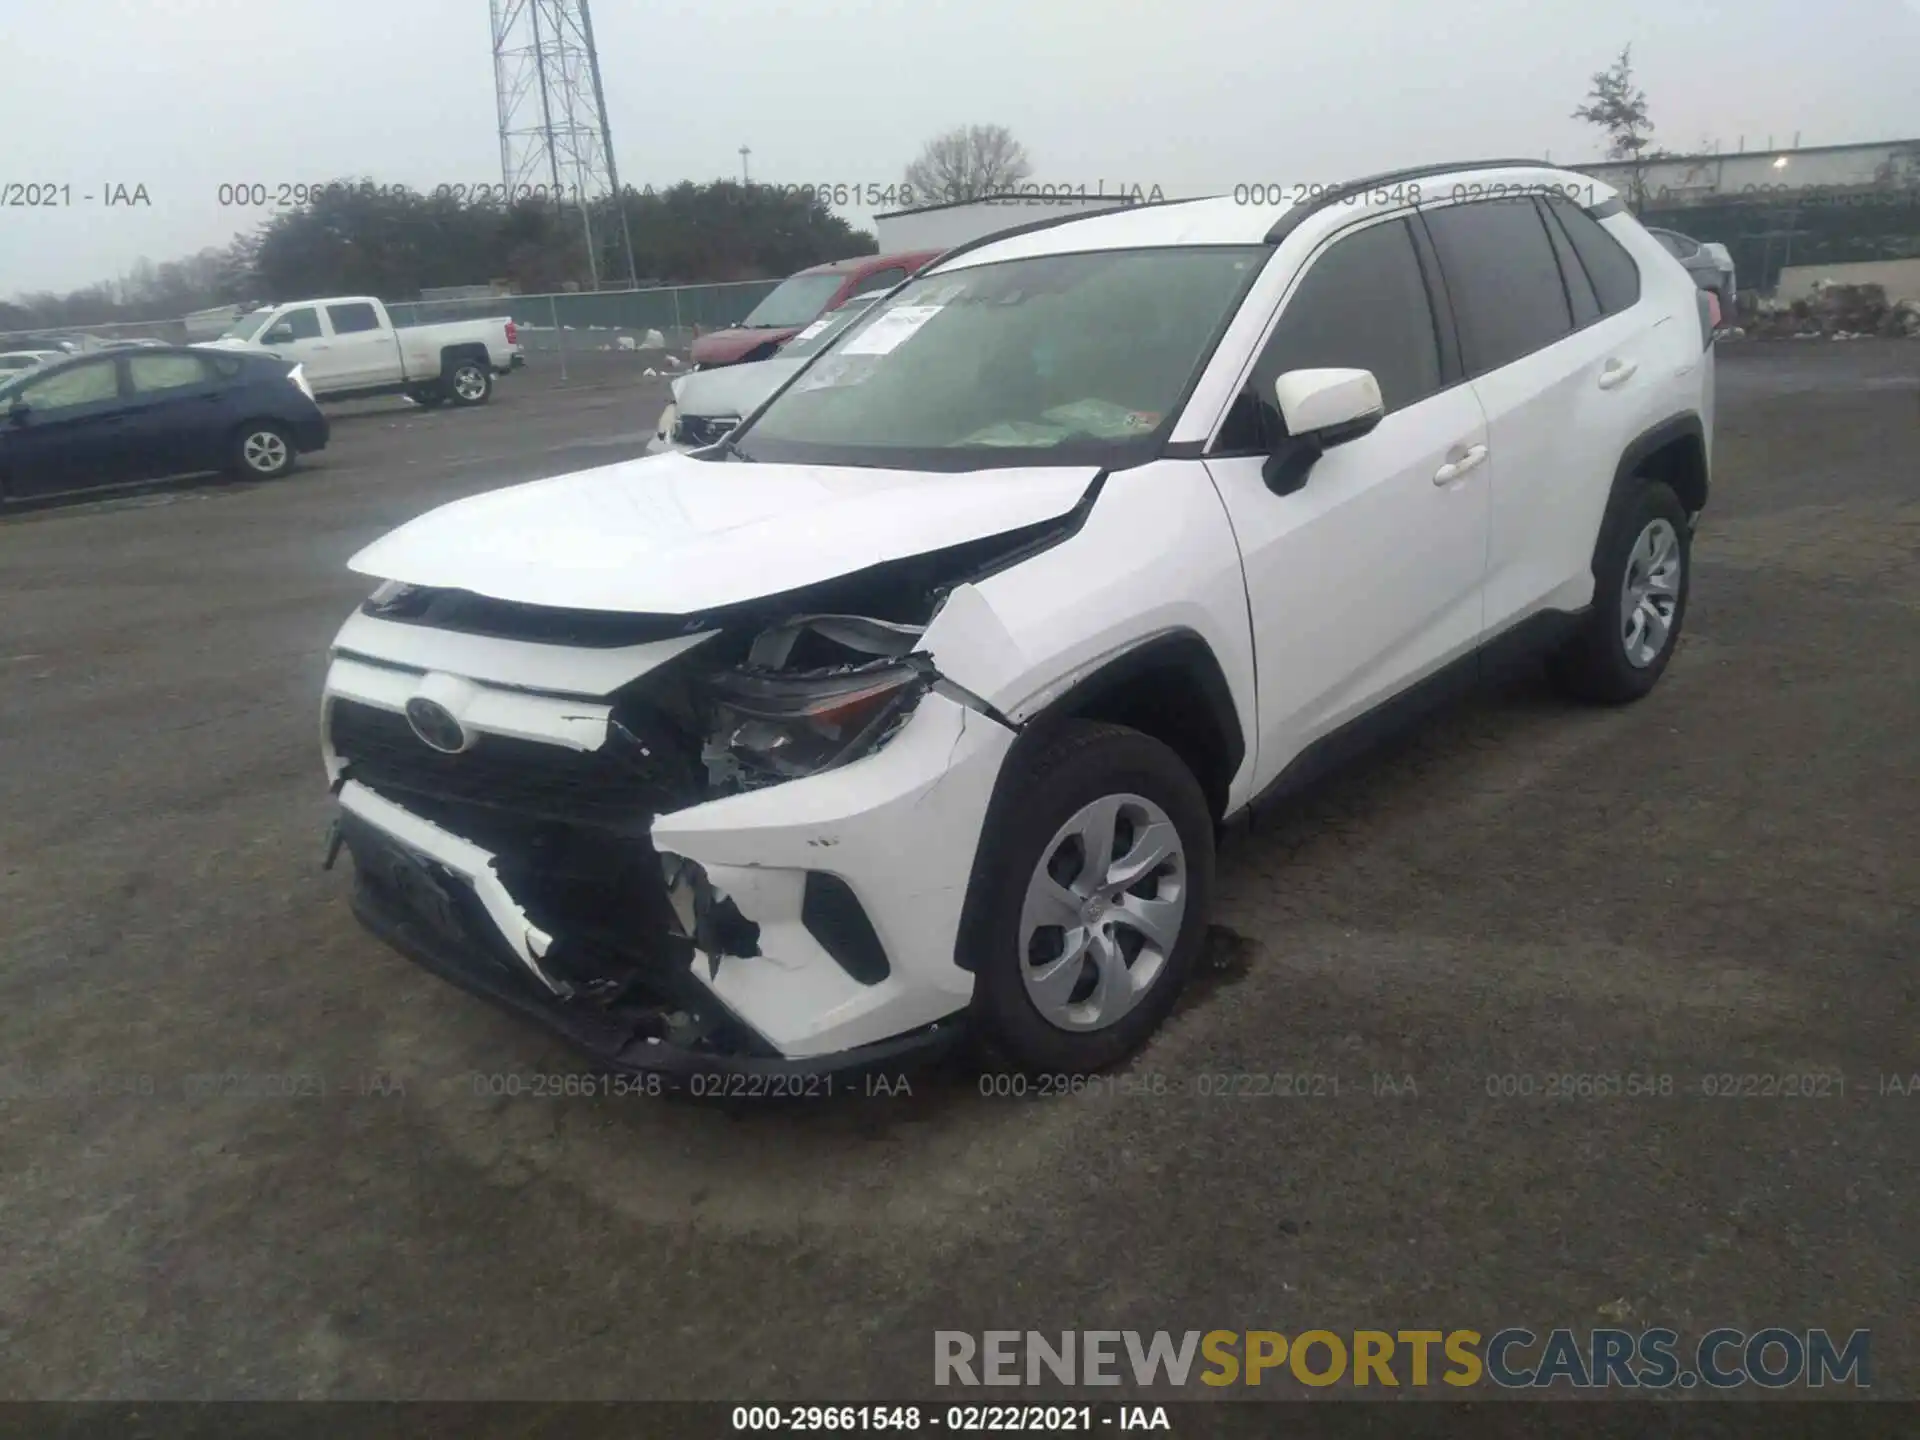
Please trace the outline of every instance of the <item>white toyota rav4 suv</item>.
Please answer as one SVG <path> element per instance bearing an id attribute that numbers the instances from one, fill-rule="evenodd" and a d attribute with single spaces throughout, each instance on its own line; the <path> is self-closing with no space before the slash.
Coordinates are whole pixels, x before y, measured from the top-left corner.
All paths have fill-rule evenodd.
<path id="1" fill-rule="evenodd" d="M 482 494 L 424 514 L 354 556 L 351 568 L 382 582 L 334 641 L 323 706 L 324 760 L 340 806 L 329 855 L 351 848 L 357 914 L 379 937 L 446 978 L 537 1018 L 617 1070 L 794 1091 L 979 1033 L 1009 1062 L 1045 1072 L 1087 1072 L 1125 1057 L 1165 1018 L 1202 945 L 1221 830 L 1511 655 L 1537 652 L 1572 695 L 1608 704 L 1645 696 L 1671 658 L 1687 608 L 1691 530 L 1708 497 L 1714 365 L 1703 299 L 1689 275 L 1596 180 L 1529 161 L 1400 171 L 1265 207 L 1212 198 L 1044 222 L 950 251 L 889 295 L 712 448 L 631 461 Z"/>

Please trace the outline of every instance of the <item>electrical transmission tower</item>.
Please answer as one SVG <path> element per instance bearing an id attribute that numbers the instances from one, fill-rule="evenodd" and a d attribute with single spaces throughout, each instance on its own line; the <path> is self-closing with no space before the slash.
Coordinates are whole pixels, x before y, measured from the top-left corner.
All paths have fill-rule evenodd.
<path id="1" fill-rule="evenodd" d="M 637 284 L 629 226 L 620 190 L 588 0 L 490 0 L 503 184 L 509 198 L 550 187 L 562 202 L 579 206 L 592 284 L 598 290 L 603 271 L 624 275 L 627 284 Z M 618 234 L 594 235 L 594 203 L 610 197 L 614 203 L 600 210 L 603 231 L 617 225 Z"/>

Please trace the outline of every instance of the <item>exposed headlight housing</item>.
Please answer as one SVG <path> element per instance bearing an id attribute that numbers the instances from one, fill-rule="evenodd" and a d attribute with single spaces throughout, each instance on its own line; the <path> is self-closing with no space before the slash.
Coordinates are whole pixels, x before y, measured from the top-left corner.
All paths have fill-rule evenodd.
<path id="1" fill-rule="evenodd" d="M 771 675 L 736 670 L 709 677 L 708 688 L 714 716 L 702 758 L 718 779 L 728 775 L 747 788 L 829 771 L 877 751 L 899 730 L 931 683 L 928 674 L 915 666 L 891 661 L 812 675 Z"/>

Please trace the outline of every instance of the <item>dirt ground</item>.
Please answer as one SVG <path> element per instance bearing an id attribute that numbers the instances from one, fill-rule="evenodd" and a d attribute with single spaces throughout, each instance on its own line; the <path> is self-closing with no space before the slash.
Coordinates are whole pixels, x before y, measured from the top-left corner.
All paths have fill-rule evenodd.
<path id="1" fill-rule="evenodd" d="M 368 585 L 342 565 L 356 547 L 441 499 L 638 454 L 665 393 L 623 356 L 514 377 L 477 413 L 359 406 L 311 468 L 277 486 L 211 486 L 0 519 L 0 1396 L 65 1398 L 931 1398 L 934 1329 L 1674 1326 L 1871 1328 L 1876 1395 L 1916 1394 L 1920 1098 L 1884 1088 L 1920 1072 L 1915 913 L 1920 859 L 1920 343 L 1724 346 L 1715 497 L 1703 523 L 1686 642 L 1651 700 L 1618 713 L 1567 708 L 1530 679 L 1451 714 L 1223 854 L 1219 921 L 1245 940 L 1133 1068 L 1188 1093 L 992 1098 L 968 1072 L 923 1078 L 909 1096 L 737 1113 L 641 1100 L 486 1096 L 488 1076 L 581 1072 L 569 1051 L 381 949 L 348 918 L 345 874 L 319 868 L 329 810 L 315 734 L 326 644 Z M 1235 1072 L 1330 1076 L 1315 1097 L 1199 1097 L 1195 1076 Z M 1543 1099 L 1559 1074 L 1671 1076 L 1667 1096 Z M 1725 1076 L 1833 1076 L 1822 1098 L 1709 1098 Z M 325 1095 L 206 1094 L 196 1077 L 226 1072 Z"/>

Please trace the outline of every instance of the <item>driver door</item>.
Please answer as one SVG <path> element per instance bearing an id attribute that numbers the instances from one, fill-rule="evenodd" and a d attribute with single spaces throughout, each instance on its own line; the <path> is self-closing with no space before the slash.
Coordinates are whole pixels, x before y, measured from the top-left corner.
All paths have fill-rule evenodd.
<path id="1" fill-rule="evenodd" d="M 13 405 L 26 407 L 0 417 L 0 481 L 7 499 L 19 500 L 110 486 L 132 477 L 125 431 L 127 402 L 121 392 L 118 357 L 109 355 L 62 367 L 14 391 Z"/>
<path id="2" fill-rule="evenodd" d="M 318 309 L 313 306 L 301 306 L 283 313 L 259 338 L 259 343 L 271 349 L 289 365 L 301 365 L 310 384 L 319 393 L 350 387 L 351 356 L 337 346 L 330 331 L 325 329 Z"/>
<path id="3" fill-rule="evenodd" d="M 1480 637 L 1490 515 L 1486 418 L 1430 298 L 1428 277 L 1437 275 L 1424 235 L 1406 218 L 1388 217 L 1339 230 L 1316 252 L 1291 290 L 1205 459 L 1240 543 L 1255 646 L 1260 736 L 1254 789 L 1262 790 L 1307 748 L 1474 651 Z M 1274 493 L 1262 472 L 1286 432 L 1274 395 L 1274 381 L 1287 371 L 1327 367 L 1367 369 L 1379 382 L 1386 413 L 1372 432 L 1325 450 L 1293 493 Z"/>

